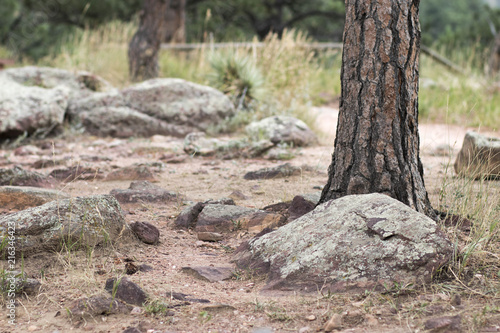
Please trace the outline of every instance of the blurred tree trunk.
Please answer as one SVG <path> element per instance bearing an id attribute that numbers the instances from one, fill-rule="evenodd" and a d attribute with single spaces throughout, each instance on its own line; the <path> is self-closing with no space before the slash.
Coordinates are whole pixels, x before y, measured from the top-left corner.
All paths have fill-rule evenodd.
<path id="1" fill-rule="evenodd" d="M 159 72 L 158 59 L 158 55 L 161 43 L 164 40 L 166 12 L 170 4 L 170 0 L 143 0 L 143 8 L 140 17 L 140 22 L 139 27 L 132 39 L 129 45 L 128 55 L 129 61 L 129 73 L 132 81 L 141 81 L 157 77 Z"/>
<path id="2" fill-rule="evenodd" d="M 173 42 L 176 43 L 185 43 L 185 27 L 186 5 L 186 0 L 170 0 L 170 6 L 166 13 L 166 19 L 165 34 L 164 41 L 167 43 Z"/>
<path id="3" fill-rule="evenodd" d="M 489 76 L 493 76 L 497 75 L 500 69 L 500 33 L 497 33 L 491 53 L 489 61 Z"/>
<path id="4" fill-rule="evenodd" d="M 329 179 L 322 193 L 320 203 L 351 194 L 384 193 L 435 219 L 436 215 L 431 205 L 424 185 L 423 170 L 419 155 L 418 112 L 418 87 L 420 42 L 419 11 L 419 0 L 346 0 L 346 16 L 341 81 L 342 89 L 339 119 L 331 164 L 328 171 Z"/>

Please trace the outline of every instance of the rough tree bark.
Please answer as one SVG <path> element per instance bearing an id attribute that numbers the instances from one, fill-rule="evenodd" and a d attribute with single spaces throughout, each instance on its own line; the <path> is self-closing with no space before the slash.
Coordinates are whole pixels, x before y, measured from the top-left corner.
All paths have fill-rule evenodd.
<path id="1" fill-rule="evenodd" d="M 164 41 L 167 43 L 173 42 L 176 43 L 185 43 L 186 40 L 185 35 L 185 27 L 186 5 L 186 0 L 170 0 L 170 6 L 166 13 L 166 20 Z"/>
<path id="2" fill-rule="evenodd" d="M 166 31 L 165 26 L 165 18 L 167 9 L 170 4 L 170 0 L 143 0 L 143 7 L 140 18 L 140 24 L 129 45 L 128 55 L 129 61 L 129 72 L 131 80 L 136 81 L 140 81 L 157 77 L 159 72 L 158 59 L 158 53 Z"/>
<path id="3" fill-rule="evenodd" d="M 497 33 L 491 52 L 490 56 L 489 63 L 488 75 L 493 77 L 494 76 L 498 75 L 498 73 L 500 69 L 500 33 Z"/>
<path id="4" fill-rule="evenodd" d="M 322 193 L 320 203 L 351 194 L 384 193 L 435 219 L 436 215 L 431 205 L 424 185 L 423 170 L 419 155 L 418 112 L 418 89 L 420 34 L 418 14 L 419 10 L 419 0 L 346 0 L 346 15 L 341 80 L 342 89 L 339 119 L 331 164 L 329 168 L 329 179 Z"/>

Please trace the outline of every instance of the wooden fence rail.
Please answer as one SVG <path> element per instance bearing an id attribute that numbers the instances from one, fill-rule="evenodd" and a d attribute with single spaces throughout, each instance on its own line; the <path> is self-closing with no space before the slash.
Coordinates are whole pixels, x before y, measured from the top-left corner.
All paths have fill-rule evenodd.
<path id="1" fill-rule="evenodd" d="M 230 42 L 228 43 L 202 43 L 180 44 L 167 44 L 165 43 L 161 44 L 161 48 L 165 50 L 189 51 L 201 49 L 210 49 L 208 50 L 226 48 L 262 48 L 266 43 L 258 42 Z M 451 71 L 460 74 L 465 74 L 463 69 L 448 59 L 440 55 L 435 51 L 426 46 L 421 45 L 421 52 L 447 68 Z M 318 50 L 331 49 L 342 49 L 343 45 L 342 43 L 321 43 L 316 43 L 296 44 L 296 47 L 301 47 Z"/>

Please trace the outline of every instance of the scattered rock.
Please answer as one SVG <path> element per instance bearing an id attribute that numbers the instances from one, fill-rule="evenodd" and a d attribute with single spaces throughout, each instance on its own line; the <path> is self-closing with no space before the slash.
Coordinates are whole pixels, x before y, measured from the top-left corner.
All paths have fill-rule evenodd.
<path id="1" fill-rule="evenodd" d="M 223 235 L 219 233 L 211 232 L 198 232 L 197 235 L 198 239 L 203 241 L 207 241 L 214 242 L 219 241 L 223 239 Z"/>
<path id="2" fill-rule="evenodd" d="M 267 327 L 257 327 L 252 329 L 251 333 L 273 333 L 275 332 L 273 328 Z"/>
<path id="3" fill-rule="evenodd" d="M 142 333 L 139 329 L 135 327 L 130 327 L 130 326 L 126 328 L 123 332 L 124 333 Z"/>
<path id="4" fill-rule="evenodd" d="M 139 271 L 144 272 L 148 272 L 153 271 L 153 267 L 149 265 L 145 264 L 141 264 L 140 266 L 139 264 Z"/>
<path id="5" fill-rule="evenodd" d="M 251 208 L 229 205 L 207 204 L 198 216 L 197 222 L 195 230 L 198 232 L 228 232 L 243 229 L 257 233 L 266 227 L 273 228 L 278 226 L 285 218 L 281 215 Z"/>
<path id="6" fill-rule="evenodd" d="M 3 238 L 12 222 L 16 224 L 16 256 L 28 255 L 45 251 L 58 251 L 66 246 L 71 246 L 72 250 L 81 248 L 86 249 L 90 247 L 112 243 L 120 239 L 125 240 L 132 240 L 133 236 L 122 214 L 120 204 L 110 195 L 94 195 L 96 196 L 80 197 L 49 202 L 43 205 L 26 209 L 22 211 L 0 216 L 0 231 Z"/>
<path id="7" fill-rule="evenodd" d="M 243 157 L 248 158 L 258 157 L 274 146 L 272 142 L 264 140 L 254 142 L 250 142 L 246 139 L 230 140 L 224 140 L 216 138 L 206 138 L 205 132 L 195 132 L 187 135 L 184 141 L 184 150 L 187 154 L 195 156 L 216 156 L 223 159 L 231 159 Z"/>
<path id="8" fill-rule="evenodd" d="M 418 284 L 430 281 L 433 273 L 441 266 L 447 263 L 452 256 L 453 246 L 444 236 L 434 221 L 422 214 L 418 213 L 400 202 L 383 194 L 369 194 L 348 196 L 322 204 L 311 212 L 276 230 L 241 245 L 236 252 L 234 258 L 238 267 L 252 269 L 258 272 L 270 274 L 266 290 L 299 290 L 303 292 L 314 292 L 319 284 L 332 292 L 344 292 L 350 290 L 384 290 L 384 285 L 392 285 L 396 282 Z"/>
<path id="9" fill-rule="evenodd" d="M 326 332 L 330 332 L 334 330 L 337 330 L 342 328 L 342 315 L 338 314 L 334 314 L 325 324 L 323 328 L 324 331 Z"/>
<path id="10" fill-rule="evenodd" d="M 461 299 L 460 295 L 459 294 L 455 294 L 455 296 L 454 294 L 450 301 L 451 305 L 456 306 L 460 306 L 462 302 Z"/>
<path id="11" fill-rule="evenodd" d="M 115 298 L 107 297 L 101 295 L 97 295 L 89 298 L 84 298 L 77 300 L 70 305 L 68 313 L 71 317 L 76 319 L 91 318 L 101 315 L 122 314 L 127 314 L 131 311 L 132 307 L 121 302 Z"/>
<path id="12" fill-rule="evenodd" d="M 265 153 L 264 158 L 268 159 L 269 160 L 289 160 L 294 159 L 295 155 L 292 150 L 288 147 L 285 147 L 277 146 L 270 149 Z"/>
<path id="13" fill-rule="evenodd" d="M 429 319 L 425 322 L 424 327 L 425 330 L 429 330 L 432 332 L 442 332 L 444 333 L 461 332 L 461 318 L 460 314 L 455 316 L 449 316 Z"/>
<path id="14" fill-rule="evenodd" d="M 57 190 L 20 186 L 0 186 L 0 206 L 4 208 L 11 209 L 21 210 L 32 207 L 39 206 L 51 201 L 70 198 L 67 194 Z"/>
<path id="15" fill-rule="evenodd" d="M 129 225 L 131 229 L 141 241 L 147 244 L 158 244 L 159 240 L 160 234 L 159 230 L 153 225 L 147 222 L 136 222 Z"/>
<path id="16" fill-rule="evenodd" d="M 127 180 L 137 180 L 154 181 L 156 178 L 150 168 L 144 165 L 133 165 L 131 166 L 123 167 L 109 173 L 105 178 L 106 181 Z"/>
<path id="17" fill-rule="evenodd" d="M 228 196 L 232 199 L 237 200 L 246 200 L 250 198 L 241 192 L 242 191 L 237 190 L 235 191 L 234 191 Z"/>
<path id="18" fill-rule="evenodd" d="M 316 192 L 314 193 L 306 194 L 302 195 L 298 195 L 294 197 L 288 210 L 289 217 L 287 221 L 290 222 L 300 217 L 313 210 L 316 206 L 319 201 L 321 196 L 321 192 Z"/>
<path id="19" fill-rule="evenodd" d="M 455 172 L 460 176 L 464 176 L 474 178 L 486 177 L 491 178 L 496 178 L 500 177 L 500 138 L 485 137 L 475 132 L 467 132 L 464 139 L 463 145 L 454 164 Z"/>
<path id="20" fill-rule="evenodd" d="M 102 171 L 98 169 L 92 168 L 90 167 L 74 166 L 68 168 L 60 169 L 56 169 L 50 172 L 49 176 L 60 181 L 67 183 L 77 180 L 87 180 L 102 179 L 103 177 Z"/>
<path id="21" fill-rule="evenodd" d="M 183 267 L 182 272 L 195 277 L 202 280 L 210 282 L 214 282 L 219 281 L 228 280 L 232 278 L 234 269 L 231 267 L 223 267 L 201 266 L 195 267 Z"/>
<path id="22" fill-rule="evenodd" d="M 44 187 L 53 187 L 56 182 L 52 177 L 48 177 L 40 173 L 26 170 L 18 166 L 15 166 L 11 169 L 0 169 L 0 185 L 3 186 L 5 185 L 10 186 L 21 186 Z"/>
<path id="23" fill-rule="evenodd" d="M 135 263 L 131 262 L 125 262 L 125 273 L 128 275 L 132 275 L 136 273 L 140 270 L 138 266 Z"/>
<path id="24" fill-rule="evenodd" d="M 200 299 L 188 297 L 189 295 L 181 293 L 175 292 L 167 292 L 166 295 L 166 297 L 172 300 L 177 300 L 189 302 L 200 303 L 210 303 L 210 301 L 205 299 Z"/>
<path id="25" fill-rule="evenodd" d="M 171 154 L 167 154 L 162 156 L 159 159 L 165 163 L 172 164 L 177 164 L 185 162 L 188 156 L 184 155 Z"/>
<path id="26" fill-rule="evenodd" d="M 110 136 L 119 138 L 142 137 L 149 137 L 158 134 L 178 137 L 182 137 L 193 131 L 193 128 L 179 125 L 171 124 L 163 120 L 158 119 L 128 107 L 118 107 L 109 106 L 105 107 L 98 107 L 88 111 L 78 113 L 79 121 L 88 133 L 102 137 Z"/>
<path id="27" fill-rule="evenodd" d="M 213 200 L 211 199 L 203 202 L 199 202 L 195 204 L 190 205 L 182 210 L 180 214 L 179 214 L 174 222 L 175 227 L 180 228 L 195 228 L 199 214 L 207 204 L 235 205 L 233 199 L 229 198 L 223 198 L 218 200 Z"/>
<path id="28" fill-rule="evenodd" d="M 37 279 L 32 278 L 28 278 L 26 272 L 16 271 L 5 271 L 5 272 L 0 281 L 0 289 L 4 291 L 7 290 L 13 290 L 14 288 L 16 294 L 25 294 L 31 296 L 36 295 L 40 292 L 41 284 Z"/>
<path id="29" fill-rule="evenodd" d="M 116 198 L 120 203 L 125 204 L 141 202 L 170 202 L 181 197 L 176 193 L 168 191 L 158 186 L 153 184 L 148 181 L 134 181 L 130 183 L 129 189 L 123 190 L 118 189 L 114 189 L 109 193 Z"/>
<path id="30" fill-rule="evenodd" d="M 107 291 L 115 297 L 129 304 L 141 306 L 146 302 L 147 296 L 145 292 L 136 284 L 130 281 L 125 277 L 120 278 L 122 279 L 111 278 L 107 280 L 105 286 L 105 290 Z"/>
<path id="31" fill-rule="evenodd" d="M 284 178 L 301 174 L 302 172 L 301 168 L 293 166 L 289 163 L 288 163 L 275 167 L 269 168 L 265 168 L 255 171 L 248 172 L 244 175 L 244 179 L 248 180 L 267 179 Z"/>
<path id="32" fill-rule="evenodd" d="M 287 116 L 272 116 L 250 124 L 246 127 L 246 131 L 250 137 L 261 139 L 263 137 L 275 144 L 286 143 L 297 147 L 302 146 L 306 146 L 318 143 L 318 140 L 316 136 L 303 121 Z"/>

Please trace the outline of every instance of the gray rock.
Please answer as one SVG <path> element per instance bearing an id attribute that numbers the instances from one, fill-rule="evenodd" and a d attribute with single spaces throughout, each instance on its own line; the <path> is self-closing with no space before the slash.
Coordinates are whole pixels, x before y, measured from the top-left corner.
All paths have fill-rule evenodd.
<path id="1" fill-rule="evenodd" d="M 228 232 L 241 229 L 249 231 L 253 233 L 258 233 L 265 228 L 275 228 L 283 222 L 284 218 L 282 215 L 256 209 L 238 206 L 213 204 L 206 204 L 200 214 L 199 213 L 195 230 L 198 232 Z"/>
<path id="2" fill-rule="evenodd" d="M 131 229 L 141 241 L 147 244 L 157 244 L 159 241 L 160 233 L 158 229 L 153 225 L 149 223 L 145 222 L 136 222 L 129 225 Z"/>
<path id="3" fill-rule="evenodd" d="M 284 178 L 292 176 L 299 175 L 302 173 L 302 168 L 293 166 L 289 163 L 285 163 L 276 167 L 259 169 L 260 170 L 248 172 L 244 175 L 244 179 L 249 180 L 267 179 Z"/>
<path id="4" fill-rule="evenodd" d="M 109 173 L 105 178 L 106 181 L 125 180 L 133 180 L 140 181 L 138 180 L 147 181 L 153 181 L 156 179 L 154 174 L 148 166 L 144 165 L 132 165 L 130 166 L 123 167 Z"/>
<path id="5" fill-rule="evenodd" d="M 252 269 L 257 272 L 268 273 L 269 278 L 266 289 L 292 289 L 304 292 L 316 292 L 318 284 L 325 290 L 336 292 L 372 290 L 384 290 L 384 284 L 392 286 L 394 282 L 419 284 L 430 281 L 434 272 L 452 258 L 453 246 L 445 237 L 434 221 L 422 214 L 416 212 L 400 202 L 382 194 L 362 195 L 348 196 L 322 204 L 311 212 L 276 230 L 253 239 L 239 247 L 234 258 L 238 267 Z"/>
<path id="6" fill-rule="evenodd" d="M 48 89 L 54 88 L 61 86 L 68 88 L 75 96 L 87 95 L 93 92 L 105 91 L 109 91 L 113 89 L 110 83 L 98 76 L 85 71 L 69 71 L 61 69 L 45 67 L 26 66 L 28 67 L 12 68 L 2 71 L 3 76 L 24 86 L 35 87 L 42 87 Z"/>
<path id="7" fill-rule="evenodd" d="M 203 311 L 207 311 L 208 312 L 213 313 L 232 312 L 236 310 L 236 308 L 230 305 L 226 304 L 213 304 L 215 305 L 211 305 L 203 306 L 202 309 Z"/>
<path id="8" fill-rule="evenodd" d="M 122 279 L 110 278 L 106 281 L 105 288 L 106 292 L 107 291 L 115 297 L 129 304 L 140 306 L 143 306 L 147 299 L 146 293 L 136 284 L 132 282 L 125 277 L 120 278 Z"/>
<path id="9" fill-rule="evenodd" d="M 5 273 L 0 281 L 0 290 L 4 291 L 7 290 L 14 290 L 16 294 L 25 294 L 30 296 L 38 294 L 41 287 L 41 283 L 36 279 L 32 278 L 28 278 L 26 272 L 16 271 L 5 271 Z"/>
<path id="10" fill-rule="evenodd" d="M 288 210 L 288 223 L 300 217 L 313 210 L 316 206 L 319 201 L 321 196 L 321 192 L 316 192 L 314 193 L 304 194 L 295 196 L 292 201 Z"/>
<path id="11" fill-rule="evenodd" d="M 458 333 L 462 331 L 461 328 L 461 321 L 462 319 L 460 314 L 455 316 L 449 316 L 429 319 L 425 322 L 424 327 L 425 330 L 430 330 L 430 332 L 454 333 L 454 332 Z"/>
<path id="12" fill-rule="evenodd" d="M 316 136 L 303 121 L 289 116 L 272 116 L 250 124 L 246 127 L 246 131 L 251 138 L 256 139 L 267 139 L 276 144 L 284 143 L 296 146 L 306 146 L 318 143 L 318 140 Z"/>
<path id="13" fill-rule="evenodd" d="M 455 172 L 460 176 L 464 176 L 474 178 L 486 177 L 489 178 L 500 178 L 500 138 L 496 138 L 486 137 L 475 132 L 467 132 L 464 138 L 463 145 L 454 164 Z"/>
<path id="14" fill-rule="evenodd" d="M 68 111 L 69 117 L 74 124 L 80 124 L 92 132 L 99 135 L 115 135 L 124 137 L 130 133 L 134 136 L 171 135 L 182 137 L 193 131 L 205 131 L 234 114 L 234 107 L 228 98 L 223 94 L 215 89 L 179 79 L 152 79 L 119 91 L 112 91 L 105 93 L 96 93 L 84 98 L 72 100 L 69 104 Z"/>
<path id="15" fill-rule="evenodd" d="M 223 235 L 219 233 L 209 232 L 198 232 L 197 234 L 197 238 L 200 240 L 204 241 L 215 242 L 219 241 L 223 239 Z"/>
<path id="16" fill-rule="evenodd" d="M 217 90 L 210 87 L 197 84 L 180 79 L 155 79 L 146 81 L 125 89 L 121 93 L 127 105 L 133 109 L 157 119 L 162 120 L 170 124 L 180 125 L 195 128 L 199 130 L 204 131 L 217 124 L 223 120 L 234 115 L 234 107 L 229 98 Z"/>
<path id="17" fill-rule="evenodd" d="M 32 187 L 16 186 L 2 186 L 0 189 L 0 206 L 4 208 L 22 210 L 27 208 L 39 206 L 51 201 L 69 198 L 69 195 L 63 192 L 56 190 Z"/>
<path id="18" fill-rule="evenodd" d="M 16 229 L 16 256 L 27 256 L 31 254 L 46 251 L 58 251 L 65 247 L 71 248 L 71 250 L 84 249 L 99 245 L 106 245 L 121 240 L 130 241 L 133 236 L 121 212 L 121 208 L 115 198 L 109 195 L 94 195 L 96 196 L 80 197 L 49 202 L 41 206 L 29 208 L 22 211 L 0 216 L 0 233 L 2 237 L 6 237 L 10 226 L 15 225 Z M 1 254 L 6 254 L 4 249 Z"/>
<path id="19" fill-rule="evenodd" d="M 180 198 L 180 195 L 174 192 L 168 191 L 158 186 L 153 184 L 148 181 L 135 181 L 130 183 L 129 189 L 124 190 L 118 189 L 114 189 L 109 193 L 113 196 L 122 204 L 142 202 L 167 202 L 175 200 Z"/>
<path id="20" fill-rule="evenodd" d="M 182 272 L 195 277 L 202 280 L 210 282 L 215 282 L 219 281 L 228 280 L 232 278 L 234 270 L 232 267 L 224 267 L 202 266 L 197 266 L 195 267 L 183 267 L 181 270 Z"/>
<path id="21" fill-rule="evenodd" d="M 70 305 L 68 313 L 70 317 L 75 319 L 92 318 L 100 315 L 121 314 L 127 314 L 131 311 L 132 307 L 121 302 L 113 298 L 98 295 L 88 298 L 84 298 L 77 300 Z"/>
<path id="22" fill-rule="evenodd" d="M 15 165 L 12 169 L 0 169 L 0 186 L 20 186 L 43 187 L 53 187 L 56 182 L 53 178 L 37 172 L 26 170 Z"/>
<path id="23" fill-rule="evenodd" d="M 65 111 L 68 103 L 69 95 L 69 90 L 64 88 L 47 89 L 38 87 L 30 87 L 24 86 L 6 78 L 5 75 L 0 75 L 0 140 L 9 139 L 13 139 L 25 134 L 30 135 L 35 134 L 41 136 L 51 133 L 63 123 Z"/>
<path id="24" fill-rule="evenodd" d="M 157 119 L 133 109 L 126 107 L 111 107 L 99 107 L 79 113 L 79 121 L 88 133 L 98 136 L 104 137 L 109 136 L 121 138 L 138 137 L 150 137 L 157 134 L 168 136 L 183 137 L 194 130 L 194 128 L 175 124 L 171 124 L 163 120 Z"/>
<path id="25" fill-rule="evenodd" d="M 250 142 L 246 139 L 225 140 L 214 138 L 207 138 L 204 132 L 196 132 L 186 135 L 184 142 L 184 150 L 187 154 L 195 156 L 216 156 L 225 159 L 232 159 L 241 157 L 250 158 L 257 157 L 265 153 L 269 149 L 274 146 L 272 142 L 265 140 Z"/>
<path id="26" fill-rule="evenodd" d="M 236 205 L 232 198 L 222 198 L 218 200 L 213 200 L 211 199 L 204 202 L 199 202 L 195 204 L 190 205 L 182 210 L 180 214 L 179 214 L 174 222 L 175 227 L 180 228 L 195 228 L 199 214 L 207 204 Z"/>

